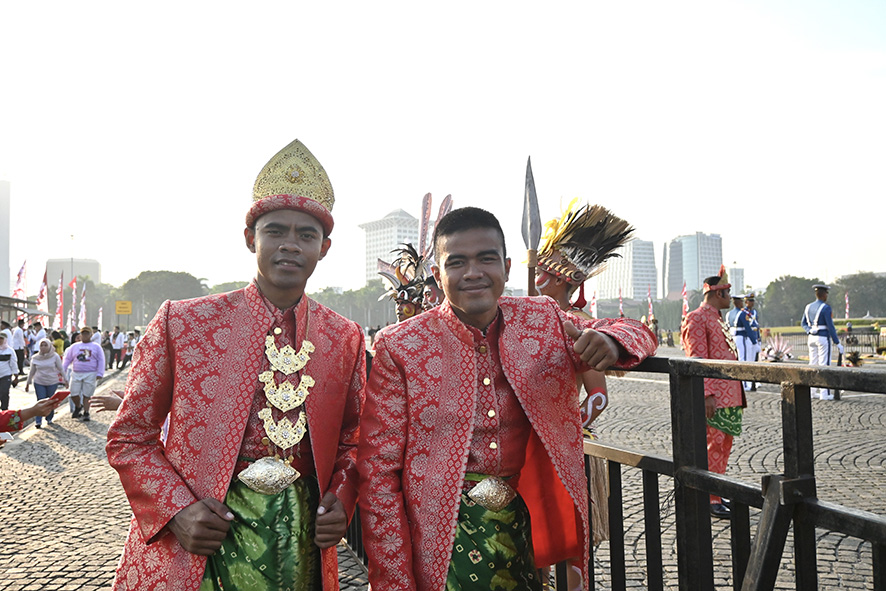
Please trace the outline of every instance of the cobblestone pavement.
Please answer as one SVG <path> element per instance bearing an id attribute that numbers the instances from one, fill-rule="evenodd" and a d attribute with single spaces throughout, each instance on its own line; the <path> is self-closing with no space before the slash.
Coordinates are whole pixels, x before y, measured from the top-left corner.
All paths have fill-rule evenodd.
<path id="1" fill-rule="evenodd" d="M 115 472 L 108 466 L 103 447 L 111 415 L 94 413 L 90 424 L 73 420 L 64 408 L 53 426 L 38 431 L 31 425 L 0 451 L 0 584 L 7 591 L 72 589 L 97 590 L 109 588 L 131 514 Z M 816 467 L 819 495 L 822 499 L 886 515 L 886 396 L 847 394 L 841 402 L 813 401 Z M 609 379 L 612 403 L 599 420 L 599 435 L 607 443 L 663 456 L 671 456 L 668 384 L 664 375 L 630 373 L 623 378 Z M 782 472 L 779 395 L 776 386 L 763 385 L 758 393 L 750 393 L 743 436 L 737 438 L 727 474 L 759 486 L 761 474 Z M 818 530 L 819 589 L 871 589 L 871 547 L 855 539 Z M 639 471 L 625 468 L 623 476 L 628 588 L 646 588 L 645 548 Z M 667 494 L 672 483 L 661 477 L 665 587 L 676 590 L 676 564 L 673 513 Z M 716 582 L 719 589 L 731 589 L 728 522 L 714 520 L 713 541 L 718 568 Z M 342 589 L 367 590 L 364 572 L 347 549 L 340 545 Z M 597 589 L 610 589 L 608 542 L 602 543 L 597 552 Z M 791 547 L 787 547 L 776 589 L 794 589 Z M 28 406 L 35 399 L 18 389 L 12 395 L 12 407 Z M 111 376 L 101 388 L 121 389 L 125 373 Z M 660 356 L 679 356 L 678 349 L 662 348 Z M 752 520 L 759 513 L 752 509 Z"/>

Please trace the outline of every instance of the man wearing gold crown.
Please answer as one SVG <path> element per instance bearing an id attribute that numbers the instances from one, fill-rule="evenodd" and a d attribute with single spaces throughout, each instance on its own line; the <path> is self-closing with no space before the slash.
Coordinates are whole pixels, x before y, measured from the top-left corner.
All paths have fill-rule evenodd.
<path id="1" fill-rule="evenodd" d="M 357 474 L 355 460 L 365 375 L 364 339 L 360 327 L 305 296 L 306 282 L 331 245 L 333 190 L 324 169 L 302 143 L 295 141 L 270 160 L 255 183 L 253 204 L 246 217 L 245 244 L 257 256 L 258 270 L 255 280 L 243 290 L 178 302 L 165 302 L 151 322 L 135 354 L 123 404 L 108 434 L 107 451 L 111 465 L 118 471 L 135 516 L 115 578 L 115 589 L 270 591 L 280 589 L 338 589 L 336 548 L 355 506 Z M 165 447 L 160 441 L 160 428 L 168 414 L 169 426 Z"/>
<path id="2" fill-rule="evenodd" d="M 582 557 L 585 572 L 589 553 L 587 482 L 584 472 L 581 426 L 576 406 L 575 375 L 591 368 L 630 367 L 656 350 L 652 334 L 633 320 L 580 320 L 565 313 L 549 298 L 501 298 L 510 267 L 499 222 L 490 212 L 471 207 L 452 211 L 441 219 L 434 233 L 437 263 L 432 273 L 446 295 L 446 302 L 406 322 L 387 328 L 377 339 L 375 361 L 368 386 L 358 461 L 361 478 L 361 511 L 372 588 L 386 590 L 543 589 L 537 569 L 577 555 Z"/>
<path id="3" fill-rule="evenodd" d="M 725 269 L 721 264 L 720 275 L 705 278 L 703 285 L 703 301 L 698 308 L 684 316 L 681 332 L 682 343 L 688 357 L 723 360 L 738 360 L 738 351 L 729 326 L 722 318 L 721 311 L 730 307 L 730 287 Z M 741 435 L 742 409 L 746 406 L 745 393 L 739 381 L 705 378 L 704 383 L 707 432 L 708 470 L 721 474 L 725 474 L 734 436 Z M 711 495 L 711 515 L 720 518 L 730 518 L 730 509 L 719 496 Z"/>

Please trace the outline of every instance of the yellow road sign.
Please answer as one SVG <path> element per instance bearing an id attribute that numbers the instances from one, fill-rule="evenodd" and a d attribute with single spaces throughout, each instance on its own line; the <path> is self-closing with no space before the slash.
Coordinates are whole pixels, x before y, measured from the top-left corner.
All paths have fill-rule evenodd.
<path id="1" fill-rule="evenodd" d="M 132 301 L 127 301 L 119 300 L 115 302 L 116 314 L 119 315 L 132 315 Z"/>

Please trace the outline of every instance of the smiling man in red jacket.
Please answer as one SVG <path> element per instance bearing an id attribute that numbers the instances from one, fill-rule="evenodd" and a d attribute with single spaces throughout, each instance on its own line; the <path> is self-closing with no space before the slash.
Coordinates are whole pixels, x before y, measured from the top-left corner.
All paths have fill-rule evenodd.
<path id="1" fill-rule="evenodd" d="M 305 296 L 306 282 L 331 245 L 333 189 L 320 163 L 296 140 L 275 156 L 260 173 L 254 189 L 254 203 L 246 217 L 245 244 L 256 255 L 258 270 L 255 280 L 242 290 L 180 302 L 165 302 L 149 326 L 135 353 L 123 403 L 107 437 L 110 464 L 118 471 L 135 515 L 115 580 L 115 589 L 271 591 L 293 587 L 326 591 L 339 589 L 335 546 L 344 533 L 356 500 L 356 449 L 365 375 L 363 331 L 355 324 Z M 168 439 L 161 443 L 160 429 L 168 415 Z"/>
<path id="2" fill-rule="evenodd" d="M 579 320 L 564 313 L 551 298 L 502 298 L 510 266 L 501 228 L 493 214 L 477 208 L 456 209 L 439 221 L 434 234 L 438 265 L 433 274 L 446 296 L 445 304 L 385 330 L 378 339 L 362 424 L 358 466 L 361 474 L 360 505 L 373 589 L 439 591 L 445 589 L 542 589 L 536 568 L 579 555 L 587 565 L 589 536 L 587 491 L 575 375 L 590 368 L 631 367 L 656 350 L 654 338 L 647 328 L 632 320 Z"/>

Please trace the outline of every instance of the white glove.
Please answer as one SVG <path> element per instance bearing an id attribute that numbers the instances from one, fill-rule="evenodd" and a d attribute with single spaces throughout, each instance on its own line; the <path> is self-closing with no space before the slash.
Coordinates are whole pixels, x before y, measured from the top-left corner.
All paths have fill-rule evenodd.
<path id="1" fill-rule="evenodd" d="M 844 347 L 842 344 L 838 344 L 838 350 L 841 355 L 845 354 L 844 353 Z"/>

